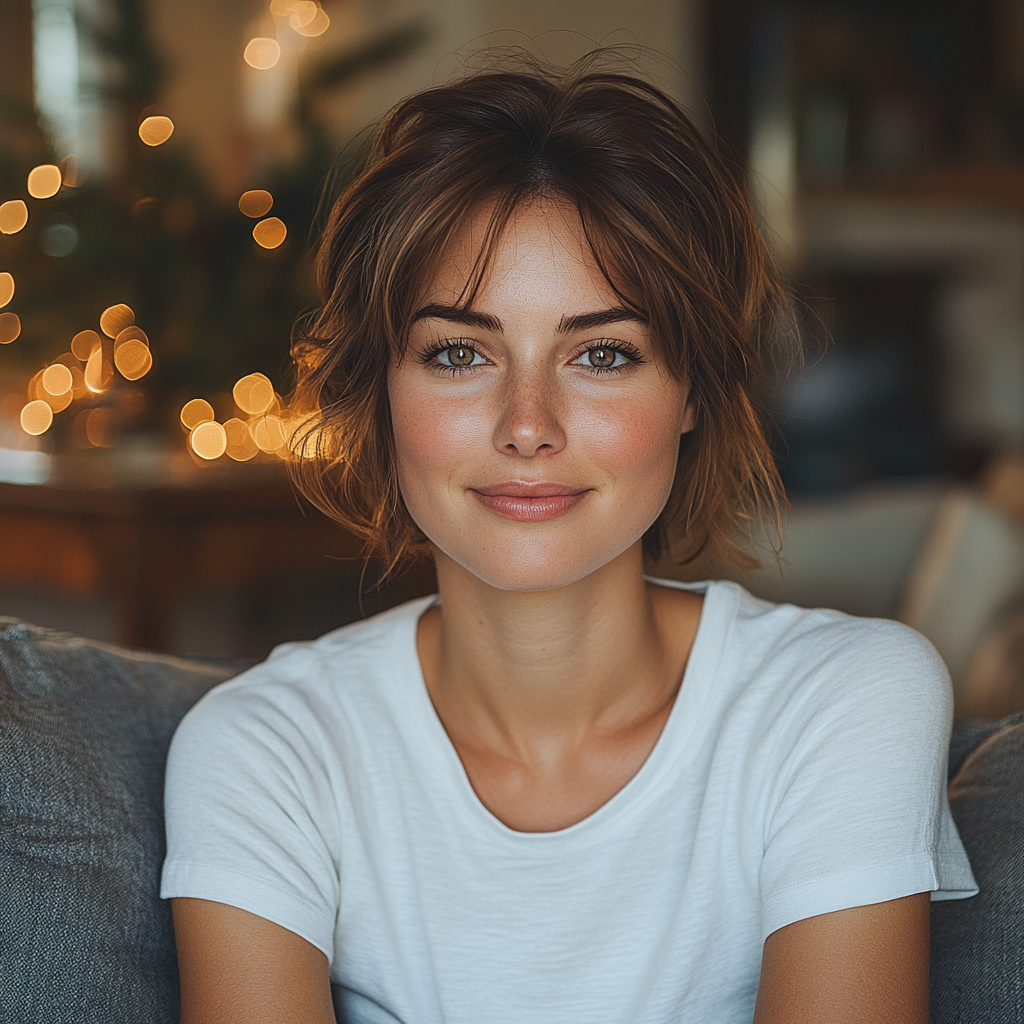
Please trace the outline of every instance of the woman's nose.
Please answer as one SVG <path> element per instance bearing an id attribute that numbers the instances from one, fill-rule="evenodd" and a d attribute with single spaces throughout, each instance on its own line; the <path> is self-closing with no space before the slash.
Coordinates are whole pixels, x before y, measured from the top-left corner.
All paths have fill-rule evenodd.
<path id="1" fill-rule="evenodd" d="M 551 454 L 564 448 L 566 438 L 556 384 L 541 373 L 526 373 L 511 371 L 504 390 L 503 404 L 496 427 L 494 441 L 495 447 L 506 453 L 529 457 L 545 452 Z"/>

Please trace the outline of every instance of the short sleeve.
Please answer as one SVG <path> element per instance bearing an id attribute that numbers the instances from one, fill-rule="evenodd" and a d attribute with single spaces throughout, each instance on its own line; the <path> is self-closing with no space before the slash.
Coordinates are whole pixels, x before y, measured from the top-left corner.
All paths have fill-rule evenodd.
<path id="1" fill-rule="evenodd" d="M 952 698 L 947 672 L 939 656 L 924 638 L 897 623 L 850 619 L 833 625 L 807 646 L 817 653 L 800 671 L 805 675 L 772 740 L 781 770 L 775 774 L 766 801 L 764 851 L 760 875 L 763 938 L 783 926 L 807 917 L 930 891 L 935 899 L 971 896 L 978 891 L 948 807 L 945 790 Z"/>
<path id="2" fill-rule="evenodd" d="M 337 867 L 332 858 L 330 784 L 318 750 L 320 724 L 300 696 L 280 685 L 260 686 L 260 668 L 211 692 L 188 713 L 175 733 L 170 750 L 165 787 L 165 809 L 168 850 L 162 873 L 161 898 L 190 897 L 223 903 L 249 911 L 300 935 L 331 958 L 339 889 Z"/>

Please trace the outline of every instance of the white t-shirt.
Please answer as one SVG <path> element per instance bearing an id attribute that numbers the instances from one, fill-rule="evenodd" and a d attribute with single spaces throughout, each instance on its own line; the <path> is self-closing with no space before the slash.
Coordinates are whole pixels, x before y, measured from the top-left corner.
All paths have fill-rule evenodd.
<path id="1" fill-rule="evenodd" d="M 571 827 L 551 833 L 516 833 L 489 813 L 476 796 L 424 688 L 415 642 L 417 620 L 433 599 L 420 599 L 312 642 L 279 646 L 269 660 L 207 694 L 186 716 L 173 740 L 167 775 L 166 809 L 168 841 L 161 896 L 202 898 L 241 907 L 299 934 L 328 955 L 336 1000 L 350 1024 L 642 1024 L 751 1022 L 764 940 L 775 929 L 809 916 L 932 890 L 935 898 L 967 897 L 978 890 L 944 798 L 951 697 L 945 666 L 927 640 L 900 624 L 759 601 L 731 582 L 693 586 L 707 590 L 700 625 L 677 700 L 653 752 L 633 779 L 598 811 Z"/>

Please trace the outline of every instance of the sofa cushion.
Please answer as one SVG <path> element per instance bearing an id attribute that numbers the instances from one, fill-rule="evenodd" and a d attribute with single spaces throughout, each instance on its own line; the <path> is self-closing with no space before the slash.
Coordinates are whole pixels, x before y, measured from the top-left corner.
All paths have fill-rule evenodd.
<path id="1" fill-rule="evenodd" d="M 207 689 L 247 667 L 235 662 L 189 659 L 124 649 L 0 617 L 0 970 L 4 1021 L 61 1022 L 177 1022 L 179 1018 L 177 967 L 168 905 L 157 898 L 164 843 L 162 806 L 164 765 L 171 735 L 183 714 Z"/>
<path id="2" fill-rule="evenodd" d="M 1024 1021 L 1024 713 L 998 722 L 968 723 L 955 730 L 950 755 L 949 803 L 979 886 L 979 894 L 969 899 L 941 901 L 932 903 L 931 1024 L 1006 1024 L 1011 1021 Z"/>

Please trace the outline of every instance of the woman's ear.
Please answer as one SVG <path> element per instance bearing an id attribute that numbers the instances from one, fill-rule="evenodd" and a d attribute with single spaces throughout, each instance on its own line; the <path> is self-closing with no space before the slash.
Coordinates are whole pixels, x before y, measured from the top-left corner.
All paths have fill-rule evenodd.
<path id="1" fill-rule="evenodd" d="M 696 424 L 696 411 L 695 404 L 692 399 L 688 399 L 684 407 L 681 418 L 680 431 L 681 435 L 689 432 L 693 430 Z"/>

